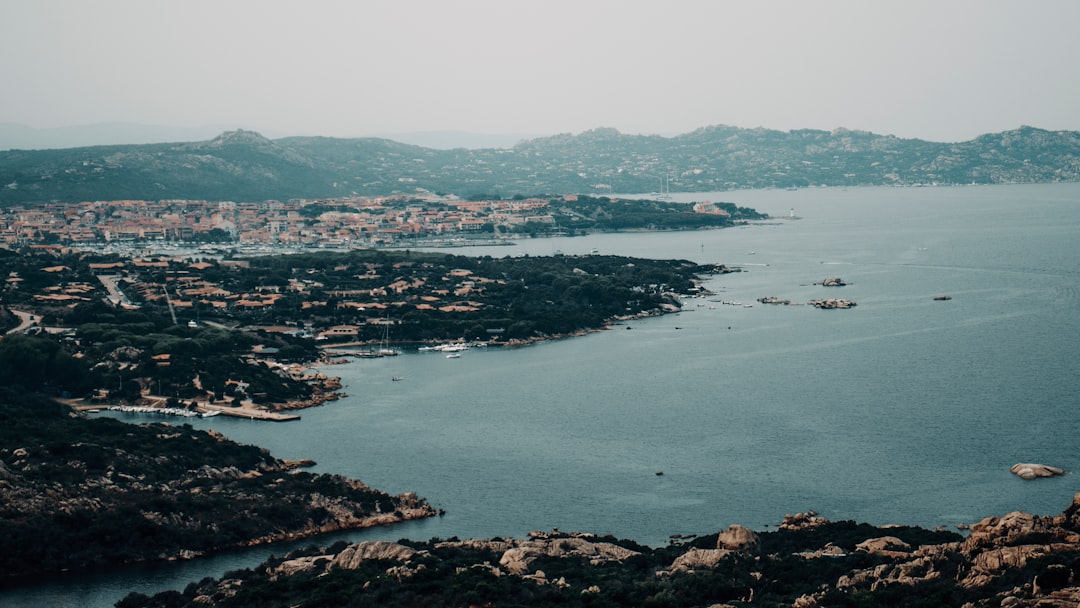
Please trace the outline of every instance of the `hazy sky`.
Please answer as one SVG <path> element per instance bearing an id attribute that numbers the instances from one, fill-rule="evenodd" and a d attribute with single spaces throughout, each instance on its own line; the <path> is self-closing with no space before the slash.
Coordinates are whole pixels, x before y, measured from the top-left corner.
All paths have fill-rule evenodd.
<path id="1" fill-rule="evenodd" d="M 473 0 L 240 1 L 236 0 L 0 0 L 0 120 L 41 128 L 115 122 L 191 127 L 214 125 L 249 128 L 276 135 L 348 136 L 439 130 L 544 135 L 613 126 L 623 132 L 671 135 L 714 124 L 781 129 L 842 127 L 937 141 L 958 141 L 1023 125 L 1080 131 L 1080 0 L 725 1 L 717 0 Z"/>

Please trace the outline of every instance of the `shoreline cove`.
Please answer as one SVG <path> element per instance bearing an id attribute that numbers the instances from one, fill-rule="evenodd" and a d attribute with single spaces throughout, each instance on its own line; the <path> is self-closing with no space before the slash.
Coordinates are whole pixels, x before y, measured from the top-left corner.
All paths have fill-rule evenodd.
<path id="1" fill-rule="evenodd" d="M 351 361 L 334 367 L 349 395 L 328 407 L 306 409 L 302 421 L 288 425 L 255 425 L 219 417 L 191 421 L 196 428 L 212 428 L 237 441 L 263 446 L 282 458 L 312 458 L 318 470 L 354 477 L 394 493 L 406 488 L 430 497 L 447 515 L 327 538 L 350 542 L 415 538 L 516 538 L 536 529 L 588 530 L 658 547 L 675 535 L 700 535 L 737 523 L 754 530 L 771 529 L 777 513 L 817 510 L 831 519 L 948 529 L 1020 511 L 1040 516 L 1060 511 L 1076 492 L 1074 475 L 1026 481 L 1008 471 L 1014 463 L 1045 462 L 1068 471 L 1080 470 L 1073 450 L 1080 385 L 1069 363 L 1076 360 L 1075 261 L 1080 253 L 1073 228 L 1080 219 L 1080 184 L 962 188 L 898 188 L 730 193 L 742 203 L 771 212 L 797 207 L 801 220 L 708 233 L 611 235 L 525 241 L 517 248 L 530 255 L 598 249 L 623 255 L 768 263 L 706 282 L 728 302 L 754 302 L 767 293 L 802 303 L 821 295 L 822 264 L 843 264 L 844 292 L 859 306 L 835 315 L 804 306 L 698 306 L 680 313 L 627 322 L 634 331 L 601 331 L 515 350 L 479 349 L 454 362 L 421 354 Z M 190 569 L 120 572 L 79 583 L 46 585 L 11 595 L 27 604 L 105 608 L 130 591 L 154 592 L 264 561 L 267 552 L 229 555 Z M 949 294 L 949 303 L 933 301 L 934 294 Z"/>

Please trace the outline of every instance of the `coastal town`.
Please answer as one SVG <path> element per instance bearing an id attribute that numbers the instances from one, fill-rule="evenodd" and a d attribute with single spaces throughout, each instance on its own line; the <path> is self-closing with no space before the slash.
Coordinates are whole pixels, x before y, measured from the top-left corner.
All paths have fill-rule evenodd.
<path id="1" fill-rule="evenodd" d="M 465 199 L 423 191 L 407 195 L 248 202 L 192 200 L 126 200 L 0 205 L 0 246 L 14 247 L 31 244 L 60 244 L 83 248 L 118 248 L 126 245 L 179 244 L 197 245 L 224 244 L 242 247 L 388 247 L 421 243 L 448 246 L 479 235 L 494 239 L 544 231 L 571 235 L 585 229 L 604 229 L 603 220 L 610 218 L 614 204 L 642 206 L 636 201 L 568 195 L 550 198 L 532 197 Z M 756 220 L 763 216 L 729 205 L 702 201 L 692 204 L 667 205 L 702 227 L 721 227 L 743 216 Z M 613 228 L 639 228 L 619 225 Z"/>

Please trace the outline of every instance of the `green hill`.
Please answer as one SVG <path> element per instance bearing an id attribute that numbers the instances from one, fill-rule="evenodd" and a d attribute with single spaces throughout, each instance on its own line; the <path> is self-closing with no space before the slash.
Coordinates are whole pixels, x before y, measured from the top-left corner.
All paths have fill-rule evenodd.
<path id="1" fill-rule="evenodd" d="M 271 140 L 251 131 L 227 131 L 211 141 L 0 152 L 0 203 L 133 199 L 193 199 L 246 201 L 387 194 L 425 190 L 469 196 L 482 193 L 503 195 L 549 193 L 637 193 L 661 190 L 703 192 L 747 188 L 878 185 L 1030 183 L 1080 180 L 1080 133 L 1026 127 L 956 143 L 939 143 L 850 130 L 773 130 L 712 126 L 674 137 L 627 135 L 610 128 L 527 140 L 509 148 L 436 150 L 377 138 L 343 139 L 320 137 L 293 137 Z"/>

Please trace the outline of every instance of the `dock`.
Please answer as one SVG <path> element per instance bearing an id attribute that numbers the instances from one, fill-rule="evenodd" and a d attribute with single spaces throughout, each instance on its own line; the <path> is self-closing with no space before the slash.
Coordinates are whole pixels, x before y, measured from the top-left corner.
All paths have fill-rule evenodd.
<path id="1" fill-rule="evenodd" d="M 298 420 L 302 417 L 297 414 L 289 414 L 277 412 L 273 412 L 249 407 L 235 407 L 200 404 L 199 409 L 207 413 L 212 412 L 219 412 L 221 415 L 255 420 L 282 422 L 287 421 Z"/>
<path id="2" fill-rule="evenodd" d="M 302 419 L 300 415 L 263 410 L 252 407 L 234 407 L 199 403 L 195 411 L 185 409 L 154 406 L 104 405 L 80 404 L 70 404 L 75 410 L 91 413 L 95 413 L 102 410 L 110 410 L 131 413 L 166 415 L 185 417 L 199 417 L 206 418 L 221 415 L 254 420 L 280 422 L 297 420 Z"/>

